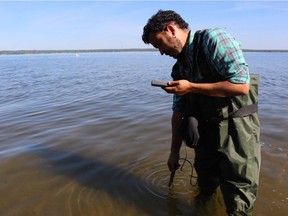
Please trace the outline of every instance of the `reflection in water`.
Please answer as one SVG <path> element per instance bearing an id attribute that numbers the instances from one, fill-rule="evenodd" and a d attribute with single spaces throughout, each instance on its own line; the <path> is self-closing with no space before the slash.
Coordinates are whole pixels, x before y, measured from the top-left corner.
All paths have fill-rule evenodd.
<path id="1" fill-rule="evenodd" d="M 167 189 L 167 194 L 160 199 L 159 196 L 152 191 L 159 191 L 159 188 L 155 188 L 155 183 L 151 183 L 133 175 L 124 169 L 108 164 L 94 158 L 89 158 L 76 154 L 53 149 L 49 149 L 39 145 L 39 146 L 31 148 L 29 152 L 36 155 L 41 158 L 49 169 L 48 171 L 53 172 L 53 176 L 65 176 L 80 184 L 82 189 L 76 189 L 74 184 L 71 189 L 71 194 L 79 192 L 77 197 L 82 199 L 86 196 L 91 196 L 91 192 L 97 195 L 99 191 L 105 192 L 110 197 L 97 197 L 102 200 L 98 203 L 103 206 L 95 205 L 93 212 L 100 216 L 102 211 L 104 216 L 108 214 L 105 210 L 105 202 L 101 199 L 113 200 L 107 207 L 112 208 L 116 208 L 119 203 L 123 204 L 131 209 L 137 209 L 138 213 L 141 212 L 145 215 L 168 215 L 181 215 L 192 214 L 196 216 L 204 216 L 209 212 L 215 215 L 223 215 L 224 206 L 218 210 L 219 214 L 217 214 L 216 207 L 216 202 L 219 202 L 218 208 L 221 204 L 221 199 L 219 196 L 220 193 L 206 205 L 200 202 L 194 202 L 195 195 L 186 198 L 190 200 L 190 205 L 183 205 L 183 201 L 177 198 L 177 193 L 181 193 L 179 189 L 176 192 L 172 190 L 180 185 L 181 179 L 176 180 L 176 185 L 171 190 Z M 72 200 L 72 194 L 68 198 L 70 212 L 76 202 Z M 143 193 L 143 188 L 145 188 L 153 192 L 151 193 Z M 78 205 L 78 210 L 73 212 L 79 212 L 83 211 L 81 205 Z M 89 193 L 83 191 L 86 187 L 90 188 Z M 62 190 L 64 189 L 59 189 L 58 194 Z M 132 215 L 136 212 L 132 211 Z M 126 215 L 130 215 L 126 211 Z M 186 193 L 184 190 L 182 193 Z"/>
<path id="2" fill-rule="evenodd" d="M 135 196 L 140 186 L 148 183 L 145 183 L 139 178 L 132 175 L 128 172 L 120 168 L 104 163 L 100 160 L 82 157 L 76 154 L 60 151 L 45 148 L 42 146 L 34 149 L 32 151 L 50 164 L 50 171 L 70 178 L 81 184 L 82 186 L 91 188 L 97 191 L 104 191 L 111 197 L 118 202 L 125 203 L 129 205 L 135 206 L 148 215 L 152 215 L 155 209 L 166 209 L 166 204 L 165 200 L 159 199 L 153 196 L 149 197 L 151 207 L 144 207 L 148 204 L 143 202 L 143 198 L 140 196 Z"/>
<path id="3" fill-rule="evenodd" d="M 29 151 L 38 156 L 48 164 L 49 171 L 54 173 L 57 177 L 59 175 L 68 177 L 82 185 L 84 188 L 88 187 L 95 191 L 103 191 L 115 200 L 128 206 L 134 206 L 135 208 L 148 215 L 166 215 L 167 211 L 171 215 L 181 215 L 185 212 L 196 213 L 204 210 L 203 205 L 199 210 L 199 207 L 185 206 L 176 198 L 174 193 L 171 189 L 168 194 L 159 199 L 159 195 L 152 193 L 160 188 L 155 188 L 155 184 L 147 182 L 140 178 L 133 175 L 125 170 L 103 162 L 94 158 L 86 158 L 76 154 L 52 149 L 45 148 L 44 146 L 38 146 L 31 149 Z M 97 206 L 94 210 L 98 213 L 102 211 L 103 206 Z M 138 193 L 145 188 L 153 192 L 151 193 Z M 101 200 L 101 205 L 105 204 Z M 190 201 L 194 198 L 190 197 Z M 112 208 L 115 206 L 110 206 L 108 207 Z M 70 202 L 74 203 L 71 199 Z M 108 213 L 104 213 L 105 216 Z"/>

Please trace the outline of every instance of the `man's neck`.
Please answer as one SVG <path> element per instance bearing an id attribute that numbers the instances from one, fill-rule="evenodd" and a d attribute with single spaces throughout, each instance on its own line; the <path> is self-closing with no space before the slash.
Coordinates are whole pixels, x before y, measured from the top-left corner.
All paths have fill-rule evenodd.
<path id="1" fill-rule="evenodd" d="M 184 43 L 183 48 L 181 52 L 178 56 L 177 59 L 181 60 L 185 55 L 186 49 L 188 45 L 190 34 L 191 31 L 187 29 L 184 33 L 183 35 L 183 39 L 182 43 L 183 45 Z"/>

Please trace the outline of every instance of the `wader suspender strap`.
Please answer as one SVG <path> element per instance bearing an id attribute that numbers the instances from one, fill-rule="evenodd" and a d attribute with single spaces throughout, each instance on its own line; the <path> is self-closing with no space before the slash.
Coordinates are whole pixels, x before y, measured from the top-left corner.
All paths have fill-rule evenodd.
<path id="1" fill-rule="evenodd" d="M 219 123 L 220 141 L 220 145 L 224 145 L 225 142 L 228 137 L 228 125 L 229 123 L 228 118 L 235 118 L 248 116 L 258 111 L 258 104 L 256 101 L 256 103 L 249 105 L 243 107 L 233 112 L 229 113 L 228 112 L 228 106 L 222 108 L 221 113 L 222 119 L 219 119 Z"/>
<path id="2" fill-rule="evenodd" d="M 258 104 L 256 101 L 256 103 L 249 105 L 243 107 L 233 112 L 229 113 L 229 117 L 234 118 L 240 117 L 244 117 L 252 114 L 258 111 Z"/>

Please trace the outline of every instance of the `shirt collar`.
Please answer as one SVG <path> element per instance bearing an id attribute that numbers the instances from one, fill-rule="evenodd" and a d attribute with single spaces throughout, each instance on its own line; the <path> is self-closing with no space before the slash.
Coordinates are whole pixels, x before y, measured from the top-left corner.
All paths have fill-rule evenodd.
<path id="1" fill-rule="evenodd" d="M 184 47 L 182 51 L 179 55 L 177 59 L 180 60 L 184 58 L 184 56 L 188 54 L 193 46 L 192 44 L 193 42 L 195 31 L 190 30 L 188 34 L 188 38 L 187 42 Z"/>

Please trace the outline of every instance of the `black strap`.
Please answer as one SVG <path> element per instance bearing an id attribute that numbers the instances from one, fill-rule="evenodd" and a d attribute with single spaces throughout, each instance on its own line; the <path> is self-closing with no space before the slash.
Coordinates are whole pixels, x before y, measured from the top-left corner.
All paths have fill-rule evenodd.
<path id="1" fill-rule="evenodd" d="M 254 113 L 258 111 L 258 103 L 253 103 L 255 104 L 248 105 L 241 108 L 233 112 L 229 113 L 229 117 L 233 118 L 242 117 L 248 116 L 253 114 Z"/>

